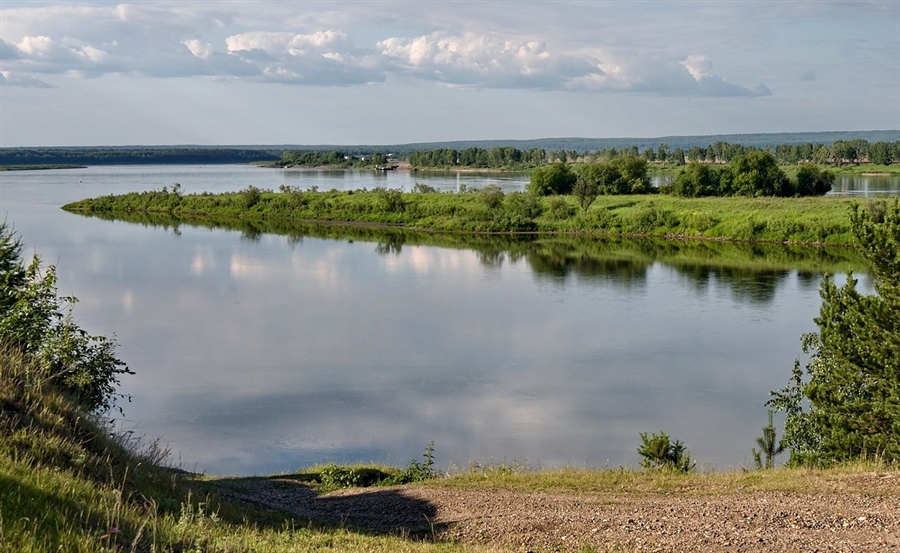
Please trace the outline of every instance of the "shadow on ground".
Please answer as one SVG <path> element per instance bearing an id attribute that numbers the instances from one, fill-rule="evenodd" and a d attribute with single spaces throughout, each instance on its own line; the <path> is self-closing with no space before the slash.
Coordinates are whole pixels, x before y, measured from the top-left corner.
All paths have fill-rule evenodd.
<path id="1" fill-rule="evenodd" d="M 315 523 L 354 529 L 367 533 L 421 537 L 433 535 L 444 529 L 442 525 L 433 523 L 438 511 L 427 501 L 405 495 L 403 488 L 396 487 L 380 488 L 357 488 L 338 491 L 319 496 L 301 477 L 278 476 L 274 477 L 227 480 L 219 481 L 218 485 L 222 495 L 270 509 L 276 509 Z"/>

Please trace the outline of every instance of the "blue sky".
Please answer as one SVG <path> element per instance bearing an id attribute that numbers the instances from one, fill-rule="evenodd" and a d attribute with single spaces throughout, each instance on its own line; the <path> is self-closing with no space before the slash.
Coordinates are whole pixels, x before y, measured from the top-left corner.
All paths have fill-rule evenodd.
<path id="1" fill-rule="evenodd" d="M 261 1 L 22 2 L 0 1 L 0 146 L 168 144 L 382 144 L 469 139 L 523 139 L 560 136 L 623 137 L 805 131 L 900 129 L 900 1 L 826 1 L 494 1 L 472 2 L 430 1 Z"/>

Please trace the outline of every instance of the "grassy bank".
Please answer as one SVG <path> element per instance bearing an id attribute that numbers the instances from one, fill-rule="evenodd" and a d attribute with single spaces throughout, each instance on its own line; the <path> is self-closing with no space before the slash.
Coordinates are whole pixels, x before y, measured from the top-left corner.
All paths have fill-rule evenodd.
<path id="1" fill-rule="evenodd" d="M 395 226 L 436 231 L 504 233 L 566 233 L 669 237 L 827 245 L 846 245 L 852 242 L 848 214 L 854 199 L 824 197 L 794 198 L 682 198 L 657 195 L 635 196 L 601 196 L 584 211 L 571 196 L 537 197 L 522 193 L 503 194 L 498 188 L 460 194 L 401 192 L 397 190 L 311 192 L 290 189 L 276 193 L 251 188 L 235 193 L 187 195 L 168 190 L 135 193 L 84 200 L 63 206 L 69 211 L 117 217 L 138 213 L 165 215 L 183 221 L 213 218 L 237 218 L 253 221 L 316 221 Z"/>

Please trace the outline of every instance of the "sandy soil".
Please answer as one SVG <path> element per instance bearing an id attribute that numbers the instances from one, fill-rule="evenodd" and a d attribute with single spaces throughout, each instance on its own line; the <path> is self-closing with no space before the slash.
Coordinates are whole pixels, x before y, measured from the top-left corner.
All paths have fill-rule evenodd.
<path id="1" fill-rule="evenodd" d="M 508 551 L 578 551 L 589 545 L 600 551 L 659 551 L 726 552 L 763 551 L 792 552 L 900 552 L 900 502 L 898 498 L 899 476 L 872 473 L 856 483 L 867 493 L 855 492 L 853 486 L 833 493 L 733 492 L 710 494 L 640 494 L 601 492 L 579 493 L 552 493 L 499 490 L 468 490 L 439 486 L 414 486 L 350 489 L 319 496 L 302 483 L 284 477 L 223 482 L 228 495 L 321 522 L 333 523 L 378 532 L 415 536 Z"/>

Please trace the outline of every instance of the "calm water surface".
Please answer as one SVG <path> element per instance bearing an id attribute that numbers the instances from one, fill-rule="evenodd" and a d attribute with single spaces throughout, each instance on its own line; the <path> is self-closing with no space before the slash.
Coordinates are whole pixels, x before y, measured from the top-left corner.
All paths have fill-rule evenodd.
<path id="1" fill-rule="evenodd" d="M 30 248 L 59 268 L 59 293 L 79 297 L 75 318 L 90 332 L 118 337 L 120 355 L 137 374 L 124 379 L 122 391 L 133 395 L 121 426 L 170 445 L 175 465 L 212 474 L 257 474 L 290 470 L 316 463 L 373 461 L 404 465 L 433 440 L 441 467 L 505 461 L 544 466 L 636 465 L 639 432 L 662 430 L 684 441 L 700 463 L 720 468 L 750 465 L 750 449 L 765 423 L 768 392 L 785 384 L 800 349 L 800 333 L 816 330 L 818 273 L 730 271 L 710 265 L 677 266 L 623 255 L 604 262 L 457 249 L 415 245 L 388 247 L 377 242 L 263 235 L 252 239 L 238 232 L 181 226 L 177 230 L 87 218 L 60 211 L 61 204 L 86 197 L 181 184 L 186 192 L 238 190 L 250 185 L 275 189 L 281 184 L 343 189 L 381 186 L 411 188 L 416 181 L 444 189 L 495 183 L 510 191 L 522 187 L 527 177 L 510 175 L 424 175 L 279 171 L 240 166 L 145 166 L 0 173 L 0 211 Z"/>

